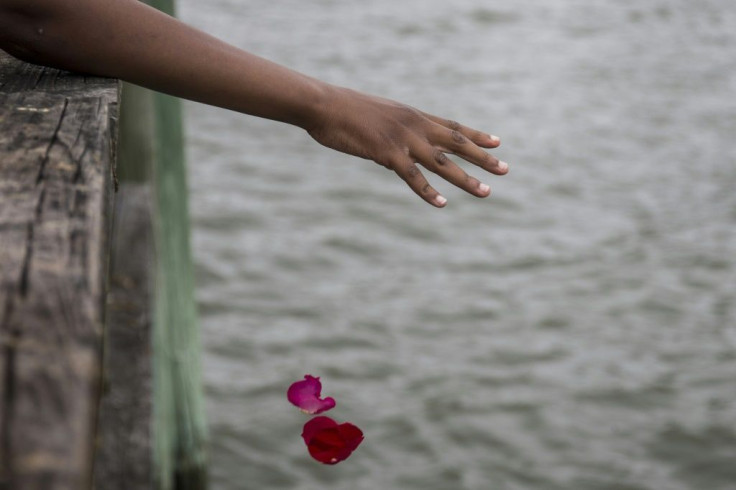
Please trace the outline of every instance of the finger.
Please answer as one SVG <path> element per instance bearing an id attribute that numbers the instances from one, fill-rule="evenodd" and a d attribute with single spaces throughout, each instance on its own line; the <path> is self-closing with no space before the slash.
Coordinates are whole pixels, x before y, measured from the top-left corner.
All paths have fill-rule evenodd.
<path id="1" fill-rule="evenodd" d="M 436 207 L 442 208 L 446 205 L 447 200 L 436 191 L 428 182 L 415 163 L 407 155 L 403 155 L 400 159 L 398 158 L 390 164 L 399 177 L 403 179 L 412 190 L 419 196 L 427 202 Z"/>
<path id="2" fill-rule="evenodd" d="M 438 146 L 445 151 L 456 155 L 474 164 L 487 171 L 497 175 L 505 175 L 508 171 L 508 164 L 499 160 L 482 149 L 467 137 L 457 130 L 454 130 L 437 125 L 435 127 L 436 131 L 431 137 L 430 142 Z"/>
<path id="3" fill-rule="evenodd" d="M 412 152 L 412 156 L 421 164 L 426 168 L 440 176 L 446 180 L 469 193 L 478 197 L 487 197 L 491 191 L 488 185 L 469 175 L 461 168 L 449 159 L 446 154 L 439 149 L 426 143 L 422 143 Z"/>
<path id="4" fill-rule="evenodd" d="M 438 117 L 424 112 L 423 115 L 432 121 L 448 129 L 460 132 L 478 146 L 489 148 L 494 148 L 499 146 L 501 142 L 499 137 L 463 125 L 455 121 Z"/>

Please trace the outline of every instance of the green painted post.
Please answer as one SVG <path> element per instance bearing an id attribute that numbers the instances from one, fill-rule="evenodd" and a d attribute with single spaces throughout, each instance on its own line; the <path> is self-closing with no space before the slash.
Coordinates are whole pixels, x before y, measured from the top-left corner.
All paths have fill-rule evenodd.
<path id="1" fill-rule="evenodd" d="M 194 277 L 190 245 L 190 233 L 181 103 L 179 99 L 156 93 L 154 97 L 154 118 L 156 129 L 155 151 L 156 157 L 153 174 L 156 217 L 154 228 L 157 262 L 155 295 L 154 342 L 154 461 L 160 490 L 200 490 L 206 488 L 206 429 L 201 374 L 199 327 L 194 292 Z M 175 13 L 174 0 L 151 0 L 150 5 L 172 15 Z"/>
<path id="2" fill-rule="evenodd" d="M 154 460 L 161 490 L 199 490 L 206 487 L 206 432 L 201 375 L 199 328 L 195 303 L 193 269 L 191 257 L 187 195 L 188 191 L 185 168 L 180 100 L 161 94 L 154 94 L 154 106 L 156 133 L 156 159 L 153 176 L 156 211 L 154 229 L 157 263 L 154 309 Z"/>
<path id="3" fill-rule="evenodd" d="M 153 233 L 155 245 L 156 270 L 154 275 L 153 362 L 154 379 L 153 448 L 155 488 L 159 490 L 204 490 L 207 484 L 206 426 L 201 375 L 199 327 L 194 292 L 194 276 L 191 255 L 186 173 L 181 104 L 178 99 L 124 83 L 120 124 L 119 175 L 121 181 L 150 181 L 153 192 Z M 148 4 L 169 14 L 174 15 L 174 0 L 145 0 Z"/>

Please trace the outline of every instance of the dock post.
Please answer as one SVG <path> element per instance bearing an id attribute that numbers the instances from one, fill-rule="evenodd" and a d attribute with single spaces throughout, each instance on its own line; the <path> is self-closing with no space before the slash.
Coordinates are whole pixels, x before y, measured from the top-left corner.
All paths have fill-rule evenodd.
<path id="1" fill-rule="evenodd" d="M 189 218 L 188 214 L 186 169 L 184 161 L 180 100 L 161 94 L 155 94 L 156 160 L 153 174 L 155 211 L 154 220 L 154 239 L 156 251 L 156 273 L 154 301 L 154 457 L 161 490 L 200 490 L 206 488 L 206 430 L 201 372 L 199 329 L 194 291 L 193 267 L 191 258 Z M 173 487 L 169 480 L 173 476 Z"/>
<path id="2" fill-rule="evenodd" d="M 206 426 L 201 375 L 201 349 L 194 286 L 194 275 L 191 251 L 187 185 L 181 103 L 179 99 L 162 94 L 150 92 L 147 96 L 152 103 L 153 113 L 152 121 L 153 161 L 151 176 L 153 196 L 153 235 L 155 247 L 154 314 L 153 320 L 154 374 L 153 451 L 154 461 L 154 479 L 159 490 L 204 490 L 207 484 Z M 146 0 L 149 5 L 171 15 L 175 13 L 174 0 Z M 151 142 L 139 142 L 149 146 Z"/>
<path id="3" fill-rule="evenodd" d="M 0 490 L 58 490 L 90 488 L 97 435 L 97 419 L 101 382 L 106 288 L 115 163 L 118 103 L 118 81 L 80 75 L 22 62 L 0 51 Z"/>

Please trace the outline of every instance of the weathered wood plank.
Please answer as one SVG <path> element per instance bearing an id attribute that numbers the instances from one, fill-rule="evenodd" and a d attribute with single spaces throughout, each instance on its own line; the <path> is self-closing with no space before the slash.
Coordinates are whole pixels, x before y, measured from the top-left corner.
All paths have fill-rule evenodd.
<path id="1" fill-rule="evenodd" d="M 19 62 L 0 52 L 0 292 L 0 374 L 0 489 L 89 489 L 100 380 L 109 219 L 118 81 L 83 77 Z"/>
<path id="2" fill-rule="evenodd" d="M 93 76 L 86 76 L 36 65 L 21 63 L 0 49 L 0 93 L 11 93 L 35 91 L 60 95 L 77 95 L 82 94 L 89 97 L 107 97 L 110 89 L 111 80 Z"/>
<path id="3" fill-rule="evenodd" d="M 151 224 L 151 198 L 149 184 L 124 182 L 115 197 L 115 217 L 111 241 L 110 266 L 110 282 L 107 301 L 105 363 L 105 392 L 102 398 L 98 428 L 98 449 L 95 461 L 95 488 L 99 490 L 145 490 L 153 487 L 151 436 L 152 412 L 152 367 L 151 350 L 153 243 Z"/>

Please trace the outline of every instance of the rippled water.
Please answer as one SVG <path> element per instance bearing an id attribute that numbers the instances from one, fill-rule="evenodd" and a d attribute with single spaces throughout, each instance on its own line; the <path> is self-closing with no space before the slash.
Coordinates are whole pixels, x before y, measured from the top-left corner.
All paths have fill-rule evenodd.
<path id="1" fill-rule="evenodd" d="M 295 128 L 198 105 L 187 106 L 195 249 L 205 348 L 205 373 L 212 441 L 212 478 L 215 489 L 576 489 L 645 490 L 736 489 L 736 11 L 731 0 L 671 1 L 533 0 L 515 1 L 343 0 L 182 0 L 181 18 L 237 45 L 329 81 L 384 95 L 498 134 L 505 142 L 497 154 L 513 165 L 509 176 L 487 178 L 495 194 L 480 201 L 434 179 L 450 203 L 440 211 L 421 202 L 396 178 L 378 166 L 323 149 Z M 333 417 L 358 424 L 367 437 L 350 460 L 330 468 L 311 461 L 299 436 L 305 417 L 285 402 L 286 387 L 307 372 L 322 376 L 325 393 L 338 399 Z"/>

